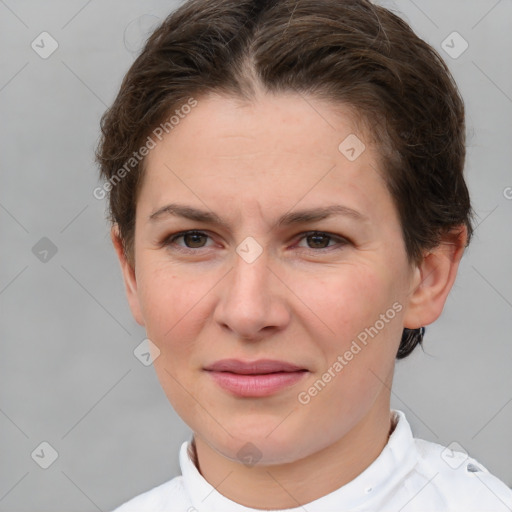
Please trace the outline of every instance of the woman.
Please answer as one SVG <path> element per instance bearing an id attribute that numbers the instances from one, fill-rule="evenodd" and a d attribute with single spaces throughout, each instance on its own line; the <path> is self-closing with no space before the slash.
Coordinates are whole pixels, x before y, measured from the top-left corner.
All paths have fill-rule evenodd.
<path id="1" fill-rule="evenodd" d="M 135 320 L 146 329 L 157 375 L 173 407 L 194 433 L 191 442 L 184 443 L 179 454 L 182 475 L 127 502 L 116 511 L 241 511 L 258 509 L 393 511 L 511 510 L 512 492 L 475 460 L 436 444 L 413 438 L 405 413 L 389 409 L 395 358 L 405 358 L 422 340 L 424 327 L 438 319 L 455 278 L 460 259 L 472 235 L 471 206 L 463 174 L 465 150 L 463 101 L 443 60 L 396 15 L 365 0 L 273 1 L 191 0 L 178 9 L 155 31 L 125 77 L 112 108 L 104 115 L 98 157 L 105 184 L 100 193 L 109 192 L 113 242 L 122 268 L 129 303 Z"/>

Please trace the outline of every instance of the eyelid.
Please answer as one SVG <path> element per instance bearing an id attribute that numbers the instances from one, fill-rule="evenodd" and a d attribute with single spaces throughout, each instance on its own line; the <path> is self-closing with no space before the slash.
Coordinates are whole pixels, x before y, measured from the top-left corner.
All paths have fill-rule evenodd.
<path id="1" fill-rule="evenodd" d="M 350 244 L 352 242 L 347 238 L 327 231 L 315 230 L 309 230 L 311 231 L 306 231 L 298 234 L 298 242 L 299 242 L 311 235 L 324 235 L 337 242 L 343 246 Z M 315 249 L 306 247 L 304 249 L 316 252 L 326 251 L 327 250 L 336 248 L 336 246 L 328 246 L 324 248 Z"/>
<path id="2" fill-rule="evenodd" d="M 292 240 L 296 240 L 295 245 L 312 235 L 324 235 L 335 241 L 338 245 L 333 245 L 321 248 L 300 247 L 300 250 L 310 251 L 319 253 L 334 249 L 348 245 L 352 243 L 348 238 L 325 231 L 317 230 L 310 230 L 301 232 L 294 236 Z M 167 247 L 172 245 L 176 250 L 191 253 L 196 253 L 203 249 L 207 249 L 212 246 L 206 246 L 195 248 L 191 248 L 184 246 L 174 244 L 175 240 L 191 234 L 203 235 L 213 241 L 212 237 L 207 230 L 190 229 L 170 234 L 165 237 L 159 245 L 162 247 Z"/>
<path id="3" fill-rule="evenodd" d="M 176 239 L 182 238 L 187 235 L 191 235 L 194 234 L 198 235 L 202 235 L 208 238 L 213 241 L 212 236 L 206 231 L 195 229 L 190 229 L 170 234 L 165 237 L 159 245 L 163 247 L 173 244 Z M 180 249 L 197 252 L 200 249 L 204 249 L 210 246 L 201 247 L 197 248 L 189 248 L 185 246 L 174 245 Z"/>

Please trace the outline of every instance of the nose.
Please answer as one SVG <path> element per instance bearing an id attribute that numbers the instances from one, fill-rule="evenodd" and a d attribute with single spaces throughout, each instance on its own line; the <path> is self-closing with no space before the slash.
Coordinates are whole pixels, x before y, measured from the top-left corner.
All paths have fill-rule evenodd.
<path id="1" fill-rule="evenodd" d="M 224 329 L 245 340 L 257 340 L 284 329 L 290 320 L 290 311 L 287 303 L 286 294 L 287 289 L 278 275 L 277 269 L 273 269 L 265 251 L 254 261 L 249 263 L 236 254 L 234 258 L 234 267 L 222 282 L 220 290 L 220 298 L 214 314 L 214 319 Z"/>

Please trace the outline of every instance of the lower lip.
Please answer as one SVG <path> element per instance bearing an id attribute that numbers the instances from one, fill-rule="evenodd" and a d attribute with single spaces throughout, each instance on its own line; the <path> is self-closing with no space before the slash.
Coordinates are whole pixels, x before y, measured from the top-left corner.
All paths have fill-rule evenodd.
<path id="1" fill-rule="evenodd" d="M 220 387 L 238 396 L 249 397 L 262 397 L 271 395 L 302 380 L 308 371 L 283 372 L 257 375 L 248 375 L 236 374 L 228 372 L 212 371 L 207 371 Z"/>

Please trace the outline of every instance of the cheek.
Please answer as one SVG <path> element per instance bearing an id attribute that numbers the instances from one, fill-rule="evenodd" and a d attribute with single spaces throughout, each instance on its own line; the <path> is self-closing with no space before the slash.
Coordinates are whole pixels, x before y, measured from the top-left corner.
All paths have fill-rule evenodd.
<path id="1" fill-rule="evenodd" d="M 201 329 L 201 315 L 205 315 L 205 308 L 208 303 L 208 294 L 212 288 L 214 279 L 182 272 L 165 264 L 147 263 L 145 267 L 147 271 L 141 273 L 138 283 L 138 293 L 146 325 L 148 337 L 158 345 L 161 351 L 172 351 L 175 355 L 185 350 L 190 352 L 193 348 L 196 335 Z"/>
<path id="2" fill-rule="evenodd" d="M 325 380 L 333 383 L 324 395 L 328 402 L 336 403 L 340 406 L 352 403 L 351 397 L 357 396 L 362 402 L 373 399 L 375 394 L 392 369 L 402 330 L 401 313 L 402 309 L 395 284 L 396 279 L 386 270 L 375 266 L 351 265 L 347 264 L 328 277 L 303 283 L 301 290 L 307 298 L 307 303 L 322 321 L 315 324 L 321 326 L 317 332 L 310 331 L 310 336 L 321 353 L 322 365 L 316 369 L 325 376 Z M 332 376 L 324 374 L 330 370 Z"/>
<path id="3" fill-rule="evenodd" d="M 198 365 L 197 356 L 201 354 L 198 340 L 211 311 L 211 304 L 208 300 L 208 296 L 216 280 L 181 272 L 166 265 L 155 263 L 151 270 L 142 274 L 138 283 L 139 296 L 144 315 L 147 337 L 156 344 L 160 352 L 153 365 L 161 385 L 169 401 L 185 422 L 192 422 L 194 418 L 201 414 L 201 410 L 196 408 L 196 403 L 190 400 L 190 394 L 195 387 L 196 370 Z"/>
<path id="4" fill-rule="evenodd" d="M 320 277 L 316 276 L 312 278 L 296 276 L 297 290 L 297 295 L 304 298 L 304 303 L 313 311 L 324 326 L 326 337 L 335 338 L 341 342 L 351 339 L 363 329 L 377 320 L 380 313 L 384 313 L 393 304 L 393 287 L 390 282 L 389 276 L 367 265 L 346 264 Z"/>

